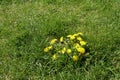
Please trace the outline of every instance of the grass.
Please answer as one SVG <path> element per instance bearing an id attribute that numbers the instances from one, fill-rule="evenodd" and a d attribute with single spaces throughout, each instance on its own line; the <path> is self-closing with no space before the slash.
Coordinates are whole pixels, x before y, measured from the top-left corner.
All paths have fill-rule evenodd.
<path id="1" fill-rule="evenodd" d="M 120 47 L 120 9 L 119 0 L 96 0 L 98 1 L 90 0 L 50 0 L 28 0 L 30 1 L 24 0 L 0 0 L 0 79 L 3 80 L 119 80 L 120 78 Z M 75 33 L 77 32 L 83 32 L 85 35 L 90 47 L 90 54 L 84 63 L 76 66 L 72 65 L 66 65 L 65 67 L 59 68 L 61 66 L 49 65 L 50 61 L 43 60 L 44 54 L 43 49 L 49 40 L 54 37 L 66 36 L 66 35 Z"/>

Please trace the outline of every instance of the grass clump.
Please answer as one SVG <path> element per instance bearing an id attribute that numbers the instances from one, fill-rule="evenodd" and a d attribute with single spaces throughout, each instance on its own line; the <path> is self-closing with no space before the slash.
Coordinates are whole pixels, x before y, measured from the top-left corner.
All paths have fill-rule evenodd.
<path id="1" fill-rule="evenodd" d="M 84 37 L 82 33 L 77 33 L 75 34 L 66 36 L 68 37 L 63 37 L 63 36 L 58 39 L 55 39 L 57 38 L 51 40 L 48 46 L 49 47 L 44 48 L 44 52 L 49 53 L 47 54 L 52 56 L 50 57 L 54 60 L 58 60 L 56 59 L 63 61 L 64 63 L 66 59 L 67 60 L 66 62 L 72 59 L 74 60 L 72 61 L 77 61 L 82 57 L 86 55 L 88 51 L 88 46 L 86 41 L 84 41 L 83 37 Z"/>

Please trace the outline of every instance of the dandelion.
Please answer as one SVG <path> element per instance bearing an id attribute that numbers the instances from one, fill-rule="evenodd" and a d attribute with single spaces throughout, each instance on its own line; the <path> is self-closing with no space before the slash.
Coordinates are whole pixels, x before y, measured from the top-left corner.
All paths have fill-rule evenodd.
<path id="1" fill-rule="evenodd" d="M 66 37 L 71 37 L 73 35 L 69 35 Z"/>
<path id="2" fill-rule="evenodd" d="M 44 52 L 48 52 L 49 50 L 49 48 L 47 46 L 45 49 L 44 47 Z"/>
<path id="3" fill-rule="evenodd" d="M 52 46 L 48 46 L 49 51 L 51 48 L 52 50 Z"/>
<path id="4" fill-rule="evenodd" d="M 73 34 L 74 37 L 75 35 L 75 37 L 79 35 L 80 34 Z"/>
<path id="5" fill-rule="evenodd" d="M 57 40 L 58 39 L 52 39 L 50 42 L 50 44 L 54 44 Z"/>
<path id="6" fill-rule="evenodd" d="M 78 49 L 77 47 L 77 51 L 81 53 L 82 54 L 86 53 L 85 52 L 85 49 L 83 47 L 79 47 Z"/>
<path id="7" fill-rule="evenodd" d="M 73 61 L 78 61 L 79 59 L 80 58 L 76 55 L 75 55 L 72 57 Z"/>
<path id="8" fill-rule="evenodd" d="M 47 46 L 49 47 L 44 48 L 44 52 L 47 52 L 52 49 L 52 46 Z"/>
<path id="9" fill-rule="evenodd" d="M 79 33 L 76 34 L 83 36 L 83 33 L 79 32 Z"/>
<path id="10" fill-rule="evenodd" d="M 71 49 L 67 49 L 67 53 L 70 54 L 72 52 Z"/>
<path id="11" fill-rule="evenodd" d="M 60 42 L 63 42 L 63 37 L 61 37 L 60 40 Z"/>
<path id="12" fill-rule="evenodd" d="M 74 40 L 75 38 L 75 36 L 71 35 L 66 36 L 70 38 L 70 40 Z"/>
<path id="13" fill-rule="evenodd" d="M 56 60 L 57 58 L 56 54 L 55 53 L 52 57 L 53 60 Z"/>
<path id="14" fill-rule="evenodd" d="M 79 48 L 81 46 L 77 43 L 75 43 L 74 46 L 75 48 Z"/>
<path id="15" fill-rule="evenodd" d="M 66 48 L 64 47 L 61 52 L 62 52 L 63 55 L 66 51 Z"/>
<path id="16" fill-rule="evenodd" d="M 70 40 L 74 40 L 75 38 L 75 36 L 71 36 L 70 39 Z"/>
<path id="17" fill-rule="evenodd" d="M 82 38 L 81 37 L 77 37 L 77 40 L 82 41 Z"/>
<path id="18" fill-rule="evenodd" d="M 85 41 L 84 41 L 80 41 L 80 43 L 82 46 L 87 44 L 86 43 Z"/>

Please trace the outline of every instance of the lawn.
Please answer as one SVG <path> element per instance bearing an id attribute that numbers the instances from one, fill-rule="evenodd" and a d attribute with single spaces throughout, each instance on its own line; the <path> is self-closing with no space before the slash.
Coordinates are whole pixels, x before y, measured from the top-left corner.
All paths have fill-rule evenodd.
<path id="1" fill-rule="evenodd" d="M 0 0 L 0 80 L 120 80 L 120 4 L 120 0 Z M 85 61 L 80 64 L 76 63 L 77 62 L 72 63 L 70 61 L 63 66 L 61 65 L 51 64 L 53 63 L 45 58 L 44 48 L 48 43 L 49 40 L 53 38 L 58 38 L 62 36 L 66 36 L 69 34 L 73 34 L 78 32 L 82 32 L 85 36 L 87 42 L 89 46 L 90 50 L 89 54 L 85 60 Z"/>

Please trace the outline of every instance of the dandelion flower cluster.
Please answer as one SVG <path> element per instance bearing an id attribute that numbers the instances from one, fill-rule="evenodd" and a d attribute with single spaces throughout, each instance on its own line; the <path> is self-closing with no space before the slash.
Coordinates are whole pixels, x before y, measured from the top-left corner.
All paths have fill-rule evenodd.
<path id="1" fill-rule="evenodd" d="M 63 58 L 67 58 L 70 59 L 74 61 L 76 61 L 80 60 L 81 56 L 82 58 L 84 54 L 85 55 L 88 51 L 87 48 L 88 50 L 88 45 L 86 41 L 85 42 L 83 33 L 79 32 L 80 33 L 76 33 L 72 35 L 71 34 L 66 36 L 67 37 L 63 37 L 63 36 L 58 39 L 55 38 L 51 40 L 50 41 L 48 46 L 44 48 L 44 52 L 50 54 L 50 55 L 53 61 L 54 60 L 61 59 L 62 56 L 66 56 Z"/>

